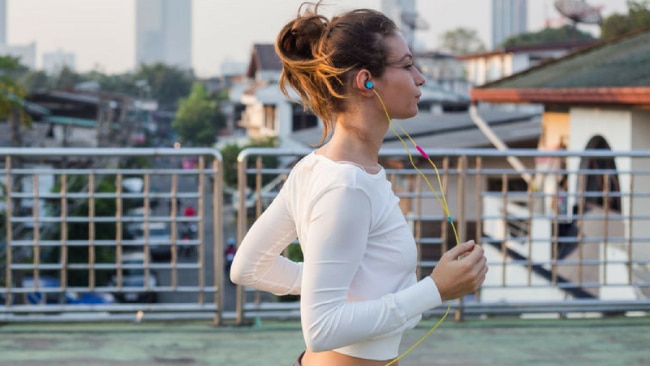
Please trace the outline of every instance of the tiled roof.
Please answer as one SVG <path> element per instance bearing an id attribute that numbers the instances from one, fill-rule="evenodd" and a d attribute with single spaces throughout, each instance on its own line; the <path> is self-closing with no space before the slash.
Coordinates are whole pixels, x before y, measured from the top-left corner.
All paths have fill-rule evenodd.
<path id="1" fill-rule="evenodd" d="M 532 45 L 513 46 L 498 48 L 488 51 L 457 56 L 458 60 L 468 60 L 482 58 L 490 56 L 507 54 L 512 53 L 531 53 L 547 51 L 560 51 L 558 50 L 574 51 L 594 45 L 596 41 L 570 41 L 566 42 L 557 42 Z"/>
<path id="2" fill-rule="evenodd" d="M 472 148 L 491 147 L 492 145 L 474 123 L 468 112 L 454 113 L 434 114 L 422 112 L 415 117 L 404 121 L 396 120 L 394 126 L 397 132 L 404 138 L 401 127 L 417 141 L 420 146 L 427 148 Z M 535 145 L 541 132 L 541 126 L 540 113 L 532 112 L 511 112 L 481 109 L 480 115 L 498 136 L 501 140 L 510 145 L 517 145 L 533 141 Z M 323 128 L 316 127 L 299 131 L 290 136 L 293 140 L 306 145 L 319 143 Z M 382 148 L 399 148 L 403 145 L 390 129 L 383 140 Z"/>
<path id="3" fill-rule="evenodd" d="M 253 50 L 250 63 L 248 67 L 247 76 L 252 79 L 258 71 L 282 71 L 282 66 L 281 61 L 277 55 L 273 44 L 255 44 Z"/>
<path id="4" fill-rule="evenodd" d="M 595 46 L 574 53 L 542 65 L 480 87 L 477 89 L 498 88 L 592 88 L 615 87 L 637 87 L 650 86 L 650 28 L 640 32 L 613 41 L 601 43 Z"/>

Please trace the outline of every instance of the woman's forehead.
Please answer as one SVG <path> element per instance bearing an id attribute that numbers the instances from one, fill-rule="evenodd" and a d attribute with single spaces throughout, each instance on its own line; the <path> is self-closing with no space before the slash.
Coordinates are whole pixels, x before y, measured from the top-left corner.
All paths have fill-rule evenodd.
<path id="1" fill-rule="evenodd" d="M 396 34 L 388 37 L 385 40 L 386 47 L 388 55 L 387 59 L 388 63 L 393 63 L 412 59 L 412 55 L 408 45 L 404 37 L 400 34 Z"/>

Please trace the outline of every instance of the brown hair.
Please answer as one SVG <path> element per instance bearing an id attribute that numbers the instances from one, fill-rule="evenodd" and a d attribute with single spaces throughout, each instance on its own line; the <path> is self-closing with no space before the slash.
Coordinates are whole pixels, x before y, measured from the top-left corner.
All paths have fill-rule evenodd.
<path id="1" fill-rule="evenodd" d="M 382 13 L 369 9 L 358 9 L 347 12 L 328 20 L 325 16 L 318 14 L 319 3 L 303 3 L 300 7 L 296 18 L 285 25 L 278 35 L 275 45 L 276 51 L 282 63 L 283 68 L 279 83 L 283 93 L 288 97 L 287 84 L 297 91 L 304 107 L 310 109 L 323 120 L 325 124 L 321 144 L 331 133 L 337 113 L 344 111 L 343 101 L 350 76 L 355 71 L 366 69 L 373 75 L 378 77 L 383 74 L 387 60 L 387 52 L 383 40 L 397 31 L 397 25 Z"/>

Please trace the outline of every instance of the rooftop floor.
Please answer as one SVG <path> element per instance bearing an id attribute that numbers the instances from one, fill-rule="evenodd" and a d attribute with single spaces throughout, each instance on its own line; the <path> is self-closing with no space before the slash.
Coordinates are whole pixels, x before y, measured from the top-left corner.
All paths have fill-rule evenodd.
<path id="1" fill-rule="evenodd" d="M 251 327 L 212 326 L 209 321 L 197 321 L 169 322 L 147 321 L 146 317 L 141 323 L 11 323 L 0 326 L 0 365 L 118 365 L 125 366 L 148 365 L 188 365 L 289 366 L 304 348 L 298 321 L 263 321 Z M 650 317 L 618 317 L 598 319 L 530 320 L 506 319 L 470 320 L 458 323 L 448 319 L 420 345 L 399 362 L 403 366 L 448 365 L 562 365 L 581 366 L 650 365 Z M 403 351 L 413 344 L 433 326 L 437 319 L 428 319 L 406 334 L 403 344 Z"/>

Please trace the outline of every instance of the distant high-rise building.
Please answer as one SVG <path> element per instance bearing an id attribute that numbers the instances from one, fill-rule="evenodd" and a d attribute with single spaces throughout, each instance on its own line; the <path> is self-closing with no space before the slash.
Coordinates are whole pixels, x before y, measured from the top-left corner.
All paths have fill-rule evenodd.
<path id="1" fill-rule="evenodd" d="M 0 0 L 0 45 L 6 45 L 7 43 L 7 15 L 6 0 Z"/>
<path id="2" fill-rule="evenodd" d="M 383 12 L 396 23 L 407 42 L 408 45 L 412 47 L 415 40 L 414 33 L 415 27 L 415 23 L 417 16 L 415 0 L 382 0 L 381 7 L 382 12 Z"/>
<path id="3" fill-rule="evenodd" d="M 20 63 L 30 69 L 36 69 L 36 43 L 33 42 L 29 44 L 21 45 L 9 45 L 7 41 L 7 29 L 8 25 L 7 20 L 7 0 L 0 0 L 0 56 L 10 56 L 18 58 Z"/>
<path id="4" fill-rule="evenodd" d="M 0 56 L 11 56 L 19 59 L 20 64 L 32 70 L 36 68 L 36 43 L 32 42 L 33 43 L 22 45 L 14 45 L 0 44 Z"/>
<path id="5" fill-rule="evenodd" d="M 492 0 L 492 48 L 498 47 L 501 43 L 511 36 L 527 32 L 527 0 Z"/>
<path id="6" fill-rule="evenodd" d="M 60 73 L 63 68 L 66 67 L 72 71 L 75 71 L 75 64 L 76 58 L 74 53 L 66 52 L 60 49 L 56 50 L 58 51 L 45 53 L 43 55 L 43 69 L 46 73 L 50 75 L 54 75 Z"/>
<path id="7" fill-rule="evenodd" d="M 170 65 L 188 69 L 192 67 L 192 0 L 136 0 L 136 66 L 160 62 Z"/>

